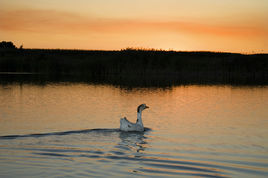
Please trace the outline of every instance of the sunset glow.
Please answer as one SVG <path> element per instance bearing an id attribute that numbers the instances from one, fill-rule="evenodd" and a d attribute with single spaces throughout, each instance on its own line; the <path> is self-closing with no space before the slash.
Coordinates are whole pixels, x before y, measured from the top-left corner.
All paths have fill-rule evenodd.
<path id="1" fill-rule="evenodd" d="M 185 0 L 168 0 L 164 1 L 156 0 L 148 0 L 144 1 L 140 0 L 133 1 L 117 0 L 106 1 L 102 0 L 80 0 L 76 1 L 66 0 L 45 1 L 43 0 L 2 0 L 0 3 L 0 40 L 13 41 L 17 47 L 23 44 L 24 48 L 48 48 L 81 49 L 119 50 L 128 47 L 134 47 L 181 50 L 192 51 L 223 51 L 245 53 L 268 53 L 268 15 L 267 11 L 268 7 L 268 1 L 264 0 L 239 0 L 235 1 L 227 0 L 223 1 L 207 0 L 200 1 L 196 0 L 187 1 Z"/>

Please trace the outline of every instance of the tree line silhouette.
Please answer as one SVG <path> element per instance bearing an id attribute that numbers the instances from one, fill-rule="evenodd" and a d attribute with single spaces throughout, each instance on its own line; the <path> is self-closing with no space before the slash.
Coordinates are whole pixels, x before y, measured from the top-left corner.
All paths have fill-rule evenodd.
<path id="1" fill-rule="evenodd" d="M 11 42 L 2 41 L 1 43 L 0 41 L 0 49 L 16 49 L 16 46 Z"/>
<path id="2" fill-rule="evenodd" d="M 43 77 L 47 80 L 58 80 L 83 81 L 87 82 L 94 81 L 119 85 L 123 84 L 128 85 L 156 85 L 191 84 L 239 84 L 246 85 L 251 84 L 264 85 L 268 85 L 268 54 L 258 54 L 248 55 L 233 53 L 199 52 L 183 52 L 155 50 L 135 49 L 130 48 L 118 51 L 105 51 L 65 50 L 31 49 L 18 49 L 8 50 L 5 48 L 0 50 L 0 72 L 5 73 L 9 72 L 30 73 L 34 74 L 39 77 L 37 80 Z"/>

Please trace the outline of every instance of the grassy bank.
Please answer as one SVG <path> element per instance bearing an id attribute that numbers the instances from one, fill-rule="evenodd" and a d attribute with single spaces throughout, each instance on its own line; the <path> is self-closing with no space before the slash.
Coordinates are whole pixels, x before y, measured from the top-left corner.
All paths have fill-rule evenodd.
<path id="1" fill-rule="evenodd" d="M 264 85 L 268 85 L 268 54 L 262 54 L 246 55 L 230 53 L 194 52 L 154 51 L 156 50 L 137 50 L 105 51 L 60 50 L 26 49 L 0 49 L 0 72 L 20 72 L 32 73 L 41 75 L 48 80 L 58 79 L 71 80 L 94 81 L 94 80 L 112 84 L 147 85 L 198 84 L 239 84 L 246 85 L 251 84 Z"/>

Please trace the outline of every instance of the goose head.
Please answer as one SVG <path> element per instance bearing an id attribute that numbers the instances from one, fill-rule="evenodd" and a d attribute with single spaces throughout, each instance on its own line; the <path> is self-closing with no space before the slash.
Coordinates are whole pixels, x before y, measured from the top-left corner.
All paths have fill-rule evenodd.
<path id="1" fill-rule="evenodd" d="M 141 112 L 146 109 L 150 107 L 146 106 L 146 104 L 142 104 L 138 106 L 137 111 L 137 112 Z"/>

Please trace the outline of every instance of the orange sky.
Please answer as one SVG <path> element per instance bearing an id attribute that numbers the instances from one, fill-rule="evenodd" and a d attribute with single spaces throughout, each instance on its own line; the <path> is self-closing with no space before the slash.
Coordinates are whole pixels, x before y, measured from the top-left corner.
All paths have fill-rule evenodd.
<path id="1" fill-rule="evenodd" d="M 217 0 L 150 0 L 137 0 L 133 1 L 121 0 L 78 0 L 74 1 L 68 0 L 56 0 L 52 1 L 38 0 L 0 0 L 0 40 L 12 41 L 19 47 L 22 43 L 25 48 L 57 48 L 80 49 L 93 49 L 116 50 L 128 47 L 137 47 L 194 51 L 192 50 L 221 51 L 251 53 L 268 52 L 268 12 L 268 0 L 238 0 L 234 1 L 228 0 L 223 1 Z"/>

